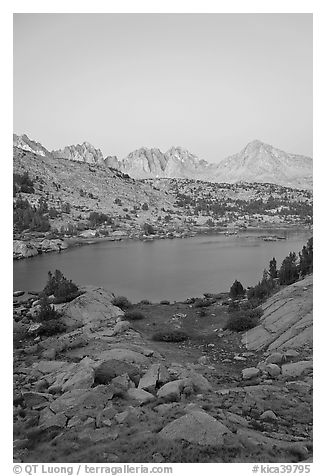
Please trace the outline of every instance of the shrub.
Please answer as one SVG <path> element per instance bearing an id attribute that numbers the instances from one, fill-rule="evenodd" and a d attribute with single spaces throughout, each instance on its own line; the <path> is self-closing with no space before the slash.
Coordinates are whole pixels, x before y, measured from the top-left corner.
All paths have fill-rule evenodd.
<path id="1" fill-rule="evenodd" d="M 13 217 L 14 230 L 20 232 L 29 229 L 35 231 L 45 232 L 50 229 L 50 225 L 48 217 L 44 214 L 45 213 L 44 201 L 40 203 L 38 207 L 31 205 L 27 200 L 23 200 L 19 196 L 14 204 Z"/>
<path id="2" fill-rule="evenodd" d="M 103 224 L 103 223 L 112 224 L 112 219 L 107 214 L 95 212 L 91 212 L 88 219 L 90 223 L 91 226 L 97 226 Z"/>
<path id="3" fill-rule="evenodd" d="M 44 295 L 41 299 L 40 302 L 40 309 L 36 317 L 37 321 L 44 323 L 42 322 L 44 322 L 56 320 L 60 318 L 61 314 L 54 309 L 51 305 L 47 296 Z"/>
<path id="4" fill-rule="evenodd" d="M 65 332 L 66 328 L 66 325 L 59 319 L 52 319 L 42 323 L 42 325 L 38 331 L 37 332 L 38 335 L 49 336 Z"/>
<path id="5" fill-rule="evenodd" d="M 126 297 L 122 296 L 117 296 L 116 298 L 115 296 L 111 302 L 113 305 L 118 307 L 122 310 L 129 309 L 132 305 L 131 303 Z"/>
<path id="6" fill-rule="evenodd" d="M 61 296 L 55 297 L 54 301 L 54 304 L 58 304 L 71 302 L 71 301 L 80 296 L 80 295 L 84 293 L 82 292 L 78 290 L 78 291 L 71 293 L 65 296 Z"/>
<path id="7" fill-rule="evenodd" d="M 152 225 L 147 223 L 144 223 L 143 226 L 143 230 L 145 235 L 151 235 L 155 234 L 155 231 Z"/>
<path id="8" fill-rule="evenodd" d="M 237 332 L 241 332 L 245 331 L 254 327 L 258 324 L 259 319 L 263 313 L 262 309 L 258 307 L 256 309 L 237 311 L 230 315 L 227 323 L 226 328 Z"/>
<path id="9" fill-rule="evenodd" d="M 205 299 L 200 298 L 196 299 L 193 305 L 194 308 L 201 308 L 210 306 L 212 303 L 212 301 L 208 299 Z"/>
<path id="10" fill-rule="evenodd" d="M 18 191 L 18 187 L 20 187 L 20 192 L 30 194 L 35 193 L 33 180 L 29 178 L 28 172 L 24 172 L 23 174 L 14 173 L 13 176 L 13 181 L 15 188 L 16 192 Z"/>
<path id="11" fill-rule="evenodd" d="M 281 267 L 279 271 L 279 281 L 281 285 L 284 284 L 289 285 L 293 283 L 298 280 L 299 276 L 299 272 L 298 267 L 296 263 L 297 259 L 296 255 L 294 252 L 290 252 L 289 256 L 286 257 L 283 261 Z"/>
<path id="12" fill-rule="evenodd" d="M 54 276 L 49 270 L 47 283 L 43 291 L 43 295 L 47 296 L 54 295 L 57 303 L 62 302 L 68 302 L 76 297 L 81 294 L 76 284 L 74 284 L 71 280 L 67 280 L 63 275 L 61 271 L 55 270 Z"/>
<path id="13" fill-rule="evenodd" d="M 198 315 L 201 317 L 205 317 L 207 315 L 207 311 L 203 306 L 199 311 Z"/>
<path id="14" fill-rule="evenodd" d="M 299 252 L 299 270 L 303 277 L 307 274 L 312 273 L 313 269 L 313 238 L 310 238 L 307 243 L 307 245 L 302 248 L 301 252 Z"/>
<path id="15" fill-rule="evenodd" d="M 137 320 L 141 320 L 145 318 L 145 316 L 142 312 L 135 310 L 129 310 L 125 312 L 125 316 L 124 316 L 126 320 L 136 321 Z"/>
<path id="16" fill-rule="evenodd" d="M 243 296 L 245 293 L 245 291 L 242 285 L 239 281 L 235 280 L 230 289 L 230 296 L 232 299 L 236 299 L 239 297 Z"/>
<path id="17" fill-rule="evenodd" d="M 169 331 L 161 331 L 157 332 L 152 336 L 152 340 L 156 341 L 169 342 L 181 342 L 189 339 L 189 337 L 185 332 L 178 330 L 173 330 Z"/>
<path id="18" fill-rule="evenodd" d="M 149 300 L 145 299 L 141 300 L 139 304 L 146 305 L 150 305 L 152 304 Z"/>

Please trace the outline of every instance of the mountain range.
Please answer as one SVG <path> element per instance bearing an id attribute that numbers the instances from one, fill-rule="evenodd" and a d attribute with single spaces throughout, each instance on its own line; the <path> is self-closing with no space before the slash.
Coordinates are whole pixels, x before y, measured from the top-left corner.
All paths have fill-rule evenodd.
<path id="1" fill-rule="evenodd" d="M 120 160 L 115 156 L 104 157 L 100 149 L 96 149 L 93 145 L 87 142 L 80 144 L 67 146 L 62 149 L 49 151 L 39 143 L 29 139 L 25 134 L 21 136 L 14 134 L 13 141 L 13 146 L 46 157 L 58 158 L 107 166 L 118 170 L 136 179 L 153 178 L 186 178 L 211 182 L 228 183 L 244 182 L 273 183 L 291 188 L 312 189 L 313 174 L 312 159 L 301 155 L 290 154 L 257 140 L 252 141 L 238 153 L 227 158 L 216 164 L 209 163 L 193 154 L 183 147 L 172 147 L 164 153 L 159 148 L 147 148 L 143 147 L 132 152 L 125 158 Z"/>

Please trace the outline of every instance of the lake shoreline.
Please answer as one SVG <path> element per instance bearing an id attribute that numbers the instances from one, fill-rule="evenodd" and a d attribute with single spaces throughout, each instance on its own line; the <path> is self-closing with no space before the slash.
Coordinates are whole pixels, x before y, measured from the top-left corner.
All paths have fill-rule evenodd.
<path id="1" fill-rule="evenodd" d="M 141 241 L 145 242 L 149 241 L 182 239 L 189 238 L 200 235 L 206 235 L 210 236 L 221 235 L 231 236 L 238 235 L 243 237 L 245 233 L 262 231 L 274 233 L 285 231 L 291 232 L 300 231 L 312 231 L 311 227 L 303 228 L 302 226 L 294 225 L 273 227 L 269 224 L 268 226 L 254 227 L 248 227 L 245 229 L 237 229 L 235 232 L 225 228 L 203 229 L 177 233 L 171 233 L 170 236 L 166 235 L 130 236 L 123 235 L 114 237 L 110 236 L 89 238 L 77 237 L 68 237 L 52 239 L 47 239 L 46 237 L 30 239 L 13 240 L 13 261 L 18 260 L 35 257 L 41 254 L 54 253 L 58 253 L 82 246 L 87 246 L 101 243 L 110 242 L 128 241 L 137 242 Z M 273 235 L 269 241 L 274 241 L 287 238 Z M 44 241 L 46 243 L 43 247 Z M 263 239 L 264 235 L 261 238 Z"/>

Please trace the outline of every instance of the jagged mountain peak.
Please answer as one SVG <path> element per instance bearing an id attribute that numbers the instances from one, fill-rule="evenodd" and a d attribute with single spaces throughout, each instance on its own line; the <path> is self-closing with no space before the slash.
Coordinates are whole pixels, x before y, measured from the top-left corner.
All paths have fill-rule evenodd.
<path id="1" fill-rule="evenodd" d="M 13 134 L 13 146 L 42 156 L 49 156 L 52 154 L 40 143 L 32 140 L 26 135 L 28 134 L 16 135 L 18 134 Z"/>
<path id="2" fill-rule="evenodd" d="M 85 141 L 81 144 L 67 146 L 62 149 L 52 151 L 53 157 L 58 158 L 64 158 L 69 160 L 73 160 L 93 164 L 104 164 L 104 160 L 103 155 L 100 149 L 96 149 L 91 143 Z"/>
<path id="3" fill-rule="evenodd" d="M 14 133 L 14 146 L 40 155 L 102 165 L 115 168 L 137 179 L 150 178 L 182 178 L 197 179 L 210 182 L 223 182 L 227 183 L 248 182 L 272 183 L 295 188 L 312 188 L 312 159 L 301 155 L 290 154 L 256 139 L 250 142 L 239 152 L 226 158 L 220 162 L 211 164 L 193 154 L 186 148 L 179 146 L 171 146 L 164 154 L 159 148 L 141 147 L 129 153 L 124 159 L 120 160 L 115 156 L 108 156 L 104 159 L 102 152 L 86 140 L 82 144 L 72 145 L 50 152 L 37 142 L 30 140 L 26 134 L 19 136 Z"/>

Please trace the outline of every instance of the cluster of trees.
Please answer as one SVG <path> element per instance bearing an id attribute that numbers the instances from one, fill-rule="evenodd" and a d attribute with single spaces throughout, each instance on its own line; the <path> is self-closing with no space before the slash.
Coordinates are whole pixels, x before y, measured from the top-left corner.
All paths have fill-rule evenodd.
<path id="1" fill-rule="evenodd" d="M 212 193 L 210 192 L 204 196 L 199 197 L 197 193 L 190 194 L 183 193 L 176 189 L 176 206 L 188 209 L 193 208 L 194 214 L 197 215 L 200 213 L 208 214 L 217 218 L 225 215 L 226 213 L 239 212 L 250 215 L 255 214 L 261 214 L 272 215 L 275 209 L 279 209 L 278 213 L 284 216 L 293 215 L 299 217 L 307 222 L 312 222 L 312 204 L 307 201 L 295 201 L 293 196 L 293 202 L 286 197 L 275 197 L 272 195 L 265 201 L 261 198 L 249 200 L 243 200 L 239 199 L 235 200 L 222 198 L 216 199 Z M 200 186 L 197 191 L 199 192 Z"/>
<path id="2" fill-rule="evenodd" d="M 228 318 L 227 328 L 238 332 L 244 331 L 256 326 L 262 314 L 262 310 L 259 306 L 262 302 L 279 288 L 279 285 L 288 285 L 293 283 L 301 277 L 305 276 L 313 271 L 313 238 L 310 238 L 299 254 L 299 259 L 293 251 L 284 259 L 279 270 L 277 268 L 277 263 L 274 257 L 269 263 L 269 267 L 268 272 L 265 268 L 261 281 L 255 286 L 248 289 L 247 293 L 240 282 L 236 280 L 231 286 L 229 294 L 232 300 L 229 306 L 230 317 Z M 247 294 L 247 301 L 240 300 Z"/>
<path id="3" fill-rule="evenodd" d="M 55 270 L 55 273 L 48 272 L 48 280 L 41 294 L 40 304 L 40 308 L 36 317 L 37 321 L 43 324 L 37 332 L 38 335 L 50 336 L 64 332 L 66 330 L 66 326 L 62 320 L 62 315 L 52 305 L 49 297 L 54 295 L 54 300 L 52 302 L 57 303 L 68 302 L 77 297 L 81 294 L 76 284 L 64 277 L 63 273 L 59 270 Z"/>
<path id="4" fill-rule="evenodd" d="M 23 174 L 14 173 L 13 176 L 13 192 L 14 198 L 18 192 L 31 194 L 34 193 L 34 184 L 31 178 L 29 177 L 28 172 L 24 172 Z"/>
<path id="5" fill-rule="evenodd" d="M 284 259 L 279 270 L 277 268 L 277 263 L 275 257 L 269 262 L 269 270 L 264 270 L 262 278 L 256 286 L 250 287 L 247 291 L 247 296 L 248 300 L 258 305 L 260 303 L 269 296 L 277 289 L 279 285 L 289 285 L 295 282 L 300 278 L 312 273 L 313 269 L 313 238 L 310 238 L 299 253 L 299 257 L 298 258 L 295 252 L 290 252 L 288 256 Z M 231 286 L 229 295 L 234 300 L 241 298 L 245 295 L 245 291 L 241 283 L 236 280 Z"/>
<path id="6" fill-rule="evenodd" d="M 88 219 L 90 223 L 91 226 L 95 227 L 105 223 L 111 225 L 113 222 L 111 217 L 110 217 L 106 214 L 99 212 L 91 212 L 89 215 Z"/>
<path id="7" fill-rule="evenodd" d="M 47 205 L 44 199 L 39 199 L 38 206 L 32 206 L 27 199 L 25 200 L 20 197 L 19 196 L 14 204 L 13 216 L 13 220 L 14 230 L 20 232 L 24 230 L 38 231 L 43 232 L 50 230 L 50 224 L 49 222 Z"/>
<path id="8" fill-rule="evenodd" d="M 310 238 L 307 243 L 302 249 L 300 253 L 298 258 L 295 252 L 290 252 L 289 254 L 283 261 L 278 274 L 280 284 L 291 284 L 298 280 L 300 276 L 305 276 L 313 271 L 313 238 Z"/>

